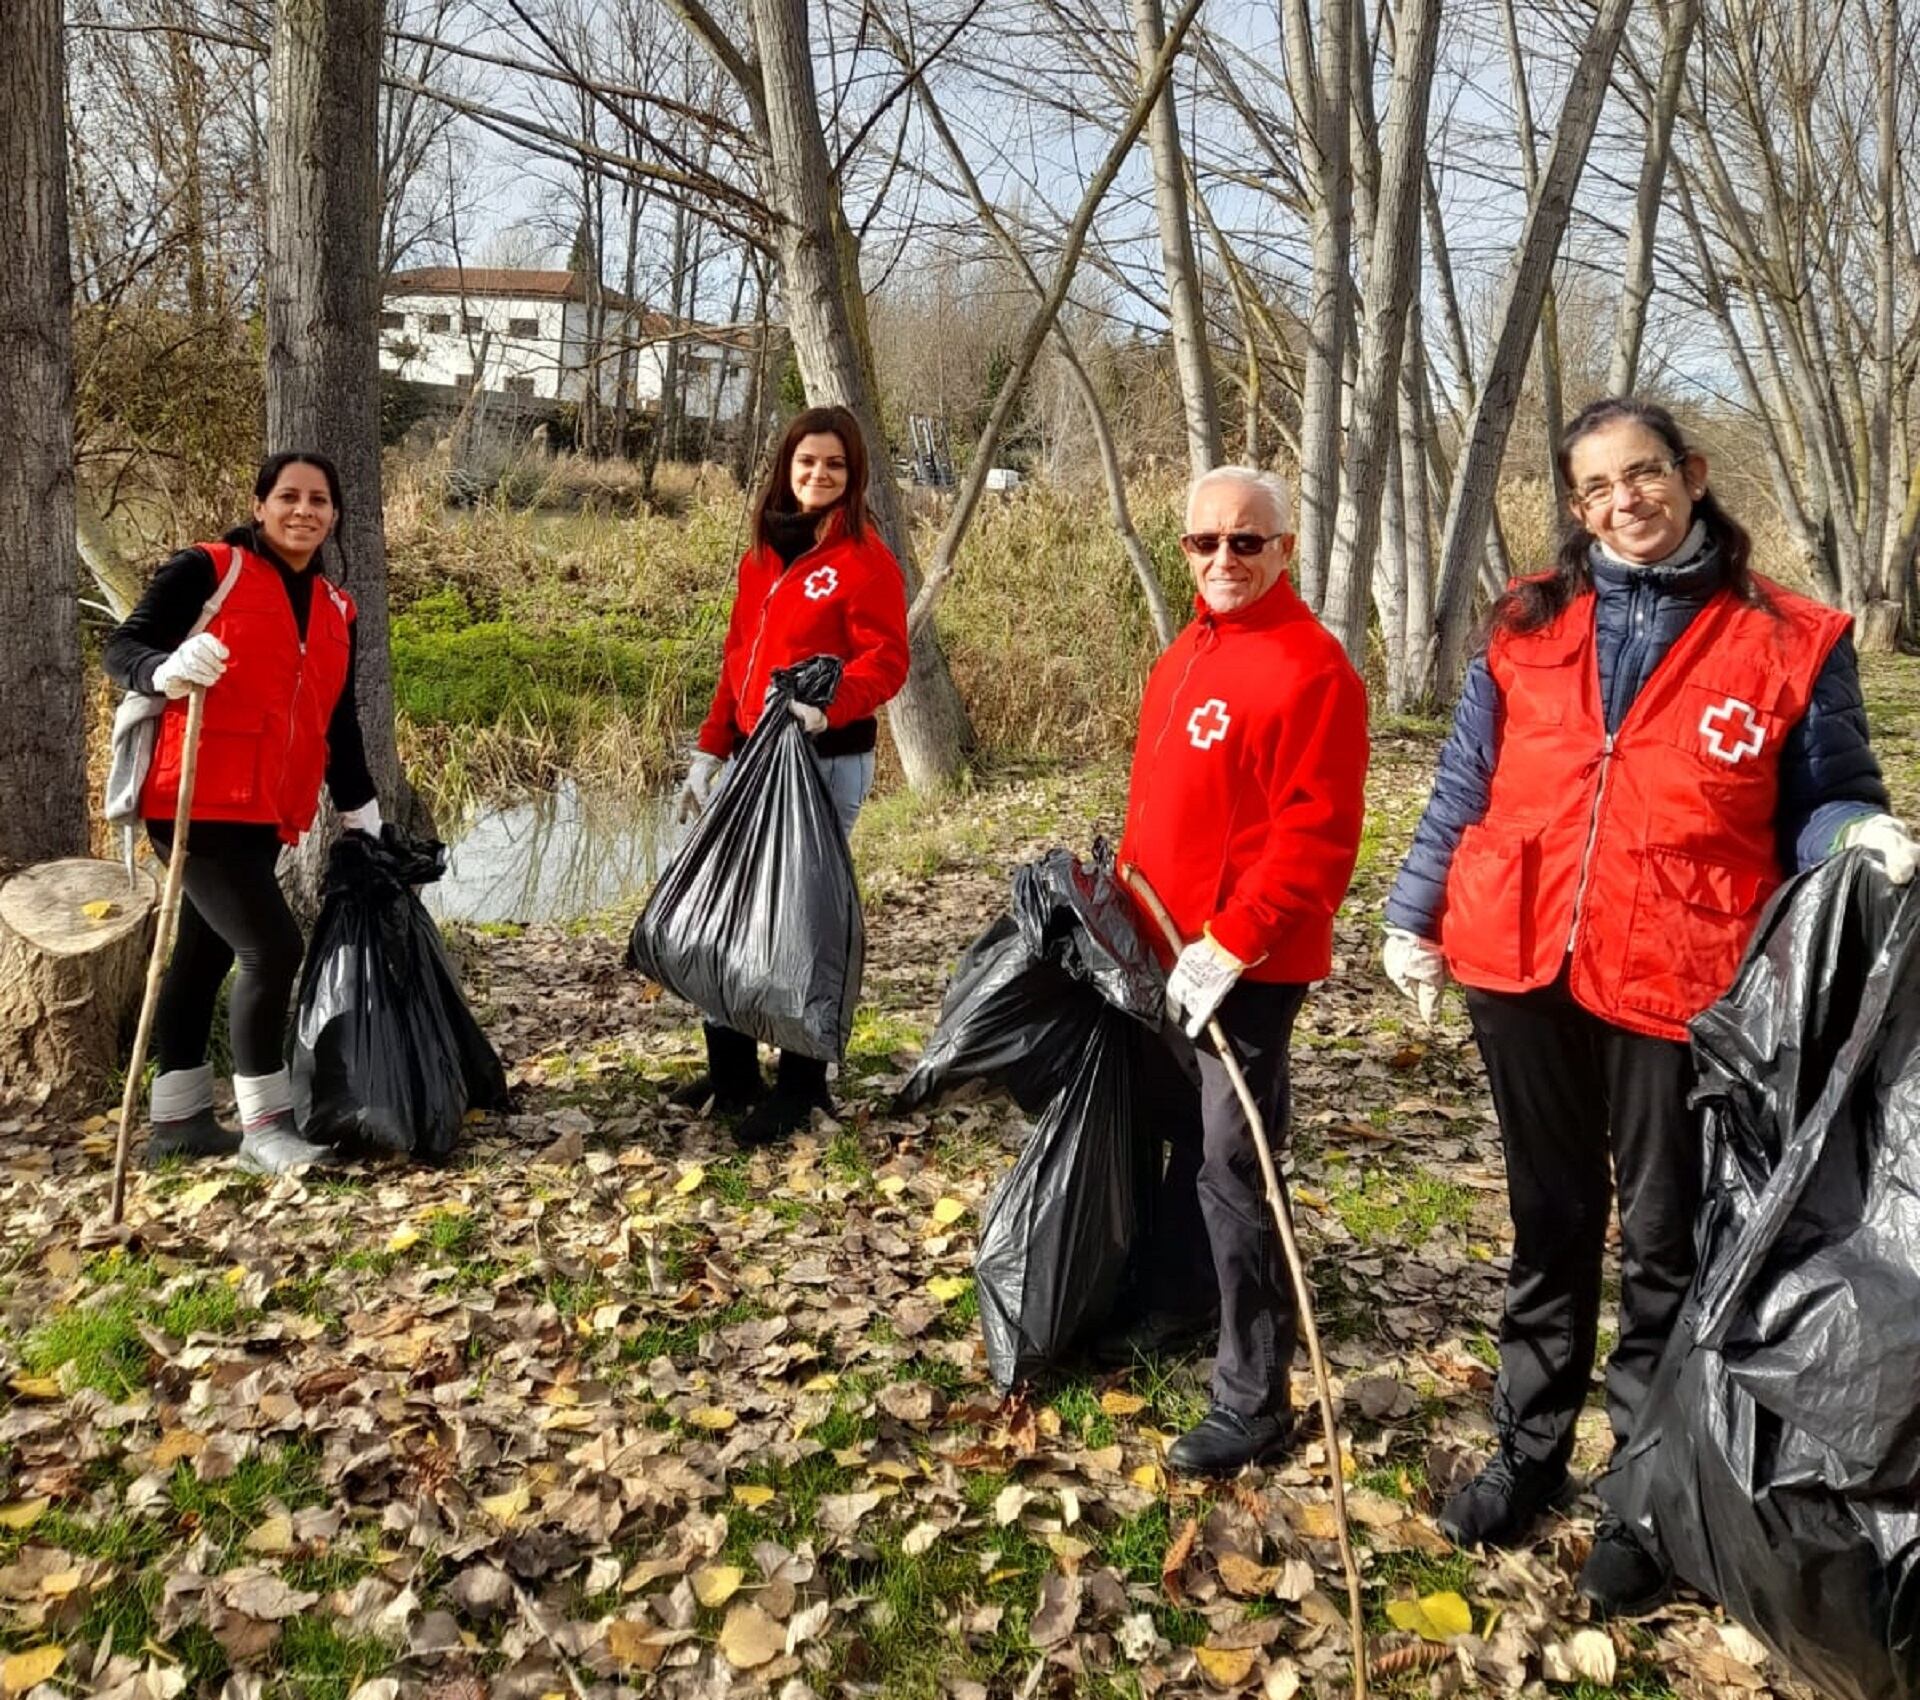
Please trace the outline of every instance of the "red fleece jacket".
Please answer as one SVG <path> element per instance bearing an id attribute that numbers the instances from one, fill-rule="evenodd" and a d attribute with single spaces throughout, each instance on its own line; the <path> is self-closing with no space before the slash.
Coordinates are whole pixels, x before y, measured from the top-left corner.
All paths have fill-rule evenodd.
<path id="1" fill-rule="evenodd" d="M 1335 639 L 1321 626 L 1284 576 L 1261 599 L 1232 615 L 1218 616 L 1197 600 L 1197 616 L 1155 664 L 1143 698 L 1120 861 L 1142 871 L 1189 940 L 1207 928 L 1219 944 L 1248 965 L 1248 979 L 1299 984 L 1324 978 L 1331 970 L 1333 919 L 1353 873 L 1361 834 L 1368 745 L 1365 689 Z M 1159 930 L 1148 921 L 1144 931 L 1159 945 Z"/>
<path id="2" fill-rule="evenodd" d="M 826 713 L 829 730 L 872 718 L 905 682 L 909 664 L 904 583 L 898 563 L 886 545 L 870 532 L 863 541 L 837 535 L 811 549 L 785 567 L 773 550 L 751 549 L 742 559 L 714 699 L 696 740 L 701 750 L 725 758 L 758 722 L 772 672 L 818 655 L 833 654 L 846 663 L 839 687 Z"/>

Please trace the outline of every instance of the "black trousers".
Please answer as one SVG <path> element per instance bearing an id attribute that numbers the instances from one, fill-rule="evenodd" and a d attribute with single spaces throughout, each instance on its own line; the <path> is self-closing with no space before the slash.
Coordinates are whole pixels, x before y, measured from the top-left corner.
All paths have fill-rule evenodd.
<path id="1" fill-rule="evenodd" d="M 303 952 L 302 934 L 274 876 L 281 843 L 274 825 L 195 821 L 190 830 L 179 928 L 155 1012 L 155 1053 L 160 1072 L 197 1068 L 205 1062 L 219 988 L 237 962 L 238 970 L 228 1004 L 234 1072 L 247 1076 L 270 1075 L 285 1066 L 285 1023 Z M 148 822 L 148 833 L 163 863 L 171 858 L 172 823 Z"/>
<path id="2" fill-rule="evenodd" d="M 1200 1081 L 1198 1126 L 1171 1115 L 1162 1122 L 1170 1149 L 1155 1212 L 1144 1299 L 1151 1307 L 1189 1313 L 1209 1307 L 1217 1294 L 1220 1318 L 1212 1392 L 1214 1401 L 1247 1416 L 1276 1415 L 1289 1406 L 1288 1376 L 1297 1340 L 1296 1306 L 1247 1119 L 1212 1044 L 1203 1038 L 1196 1047 Z M 1276 1164 L 1284 1151 L 1290 1112 L 1289 1048 L 1292 1030 L 1308 989 L 1304 985 L 1239 982 L 1217 1011 L 1266 1127 Z"/>
<path id="3" fill-rule="evenodd" d="M 1617 1449 L 1630 1439 L 1661 1352 L 1677 1319 L 1695 1265 L 1694 1222 L 1703 1186 L 1703 1156 L 1696 1122 L 1686 1103 L 1694 1075 L 1686 1044 L 1636 1035 L 1585 1010 L 1573 1000 L 1563 980 L 1551 988 L 1515 996 L 1468 989 L 1467 1001 L 1503 1138 L 1515 1243 L 1501 1328 L 1495 1419 L 1503 1440 L 1529 1459 L 1564 1463 L 1573 1448 L 1575 1425 L 1589 1388 L 1600 1316 L 1604 1252 L 1613 1194 L 1618 1193 L 1622 1245 L 1618 1339 L 1606 1370 L 1607 1406 Z"/>

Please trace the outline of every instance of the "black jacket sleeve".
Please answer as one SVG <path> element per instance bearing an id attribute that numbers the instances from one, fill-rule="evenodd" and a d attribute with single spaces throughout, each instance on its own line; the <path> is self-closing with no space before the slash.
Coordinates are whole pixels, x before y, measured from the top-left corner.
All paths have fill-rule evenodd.
<path id="1" fill-rule="evenodd" d="M 331 716 L 328 731 L 327 787 L 336 811 L 356 810 L 375 798 L 377 791 L 367 766 L 362 731 L 358 717 L 355 691 L 358 661 L 358 621 L 349 626 L 349 661 L 346 679 Z"/>
<path id="2" fill-rule="evenodd" d="M 213 561 L 202 549 L 190 548 L 173 556 L 159 567 L 136 608 L 107 639 L 103 656 L 104 669 L 117 684 L 136 691 L 152 692 L 154 671 L 185 639 L 219 584 Z"/>

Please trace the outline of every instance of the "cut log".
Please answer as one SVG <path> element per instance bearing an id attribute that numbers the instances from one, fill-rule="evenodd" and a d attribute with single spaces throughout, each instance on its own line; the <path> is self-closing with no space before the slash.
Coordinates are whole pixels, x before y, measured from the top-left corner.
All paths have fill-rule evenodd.
<path id="1" fill-rule="evenodd" d="M 113 1098 L 116 1072 L 123 1068 L 139 1010 L 158 902 L 155 880 L 141 869 L 130 886 L 124 866 L 99 860 L 69 859 L 33 866 L 0 885 L 0 1106 L 38 1109 L 53 1115 L 84 1113 Z"/>

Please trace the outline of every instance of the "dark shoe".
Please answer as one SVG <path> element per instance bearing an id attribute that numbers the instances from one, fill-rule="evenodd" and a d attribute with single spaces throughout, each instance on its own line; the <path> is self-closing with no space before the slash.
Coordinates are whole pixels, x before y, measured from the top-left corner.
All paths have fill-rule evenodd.
<path id="1" fill-rule="evenodd" d="M 1295 1426 L 1291 1411 L 1272 1416 L 1245 1416 L 1225 1406 L 1214 1404 L 1200 1423 L 1173 1443 L 1166 1456 L 1169 1469 L 1185 1475 L 1212 1476 L 1233 1474 L 1247 1464 L 1269 1461 L 1284 1454 L 1293 1443 Z"/>
<path id="2" fill-rule="evenodd" d="M 751 1036 L 710 1023 L 702 1023 L 708 1058 L 708 1071 L 670 1093 L 670 1102 L 697 1111 L 710 1106 L 714 1115 L 730 1116 L 747 1110 L 765 1097 L 768 1089 L 760 1068 L 757 1043 Z"/>
<path id="3" fill-rule="evenodd" d="M 756 1067 L 752 1081 L 736 1083 L 731 1090 L 721 1090 L 710 1073 L 704 1073 L 674 1089 L 668 1095 L 671 1104 L 698 1112 L 709 1109 L 717 1116 L 730 1116 L 746 1111 L 766 1097 L 767 1088 Z"/>
<path id="4" fill-rule="evenodd" d="M 1181 1357 L 1212 1343 L 1218 1334 L 1219 1316 L 1218 1310 L 1180 1311 L 1154 1308 L 1125 1326 L 1108 1331 L 1093 1342 L 1087 1354 L 1097 1369 L 1123 1369 L 1138 1360 Z"/>
<path id="5" fill-rule="evenodd" d="M 763 1146 L 784 1138 L 808 1126 L 815 1109 L 831 1107 L 814 1098 L 799 1096 L 777 1086 L 774 1091 L 748 1112 L 732 1131 L 735 1142 L 743 1148 Z"/>
<path id="6" fill-rule="evenodd" d="M 1503 1447 L 1478 1475 L 1450 1498 L 1438 1520 L 1440 1529 L 1457 1546 L 1511 1547 L 1519 1543 L 1538 1516 L 1563 1490 L 1568 1479 L 1564 1464 L 1526 1459 Z"/>
<path id="7" fill-rule="evenodd" d="M 1594 1543 L 1577 1581 L 1578 1592 L 1588 1600 L 1599 1617 L 1631 1617 L 1648 1613 L 1667 1601 L 1673 1590 L 1673 1575 L 1663 1559 L 1642 1542 L 1635 1532 L 1613 1517 L 1603 1517 L 1596 1531 Z"/>
<path id="8" fill-rule="evenodd" d="M 230 1156 L 239 1150 L 242 1135 L 221 1126 L 210 1106 L 180 1120 L 156 1121 L 151 1124 L 144 1160 L 149 1167 L 172 1157 L 207 1157 Z"/>

